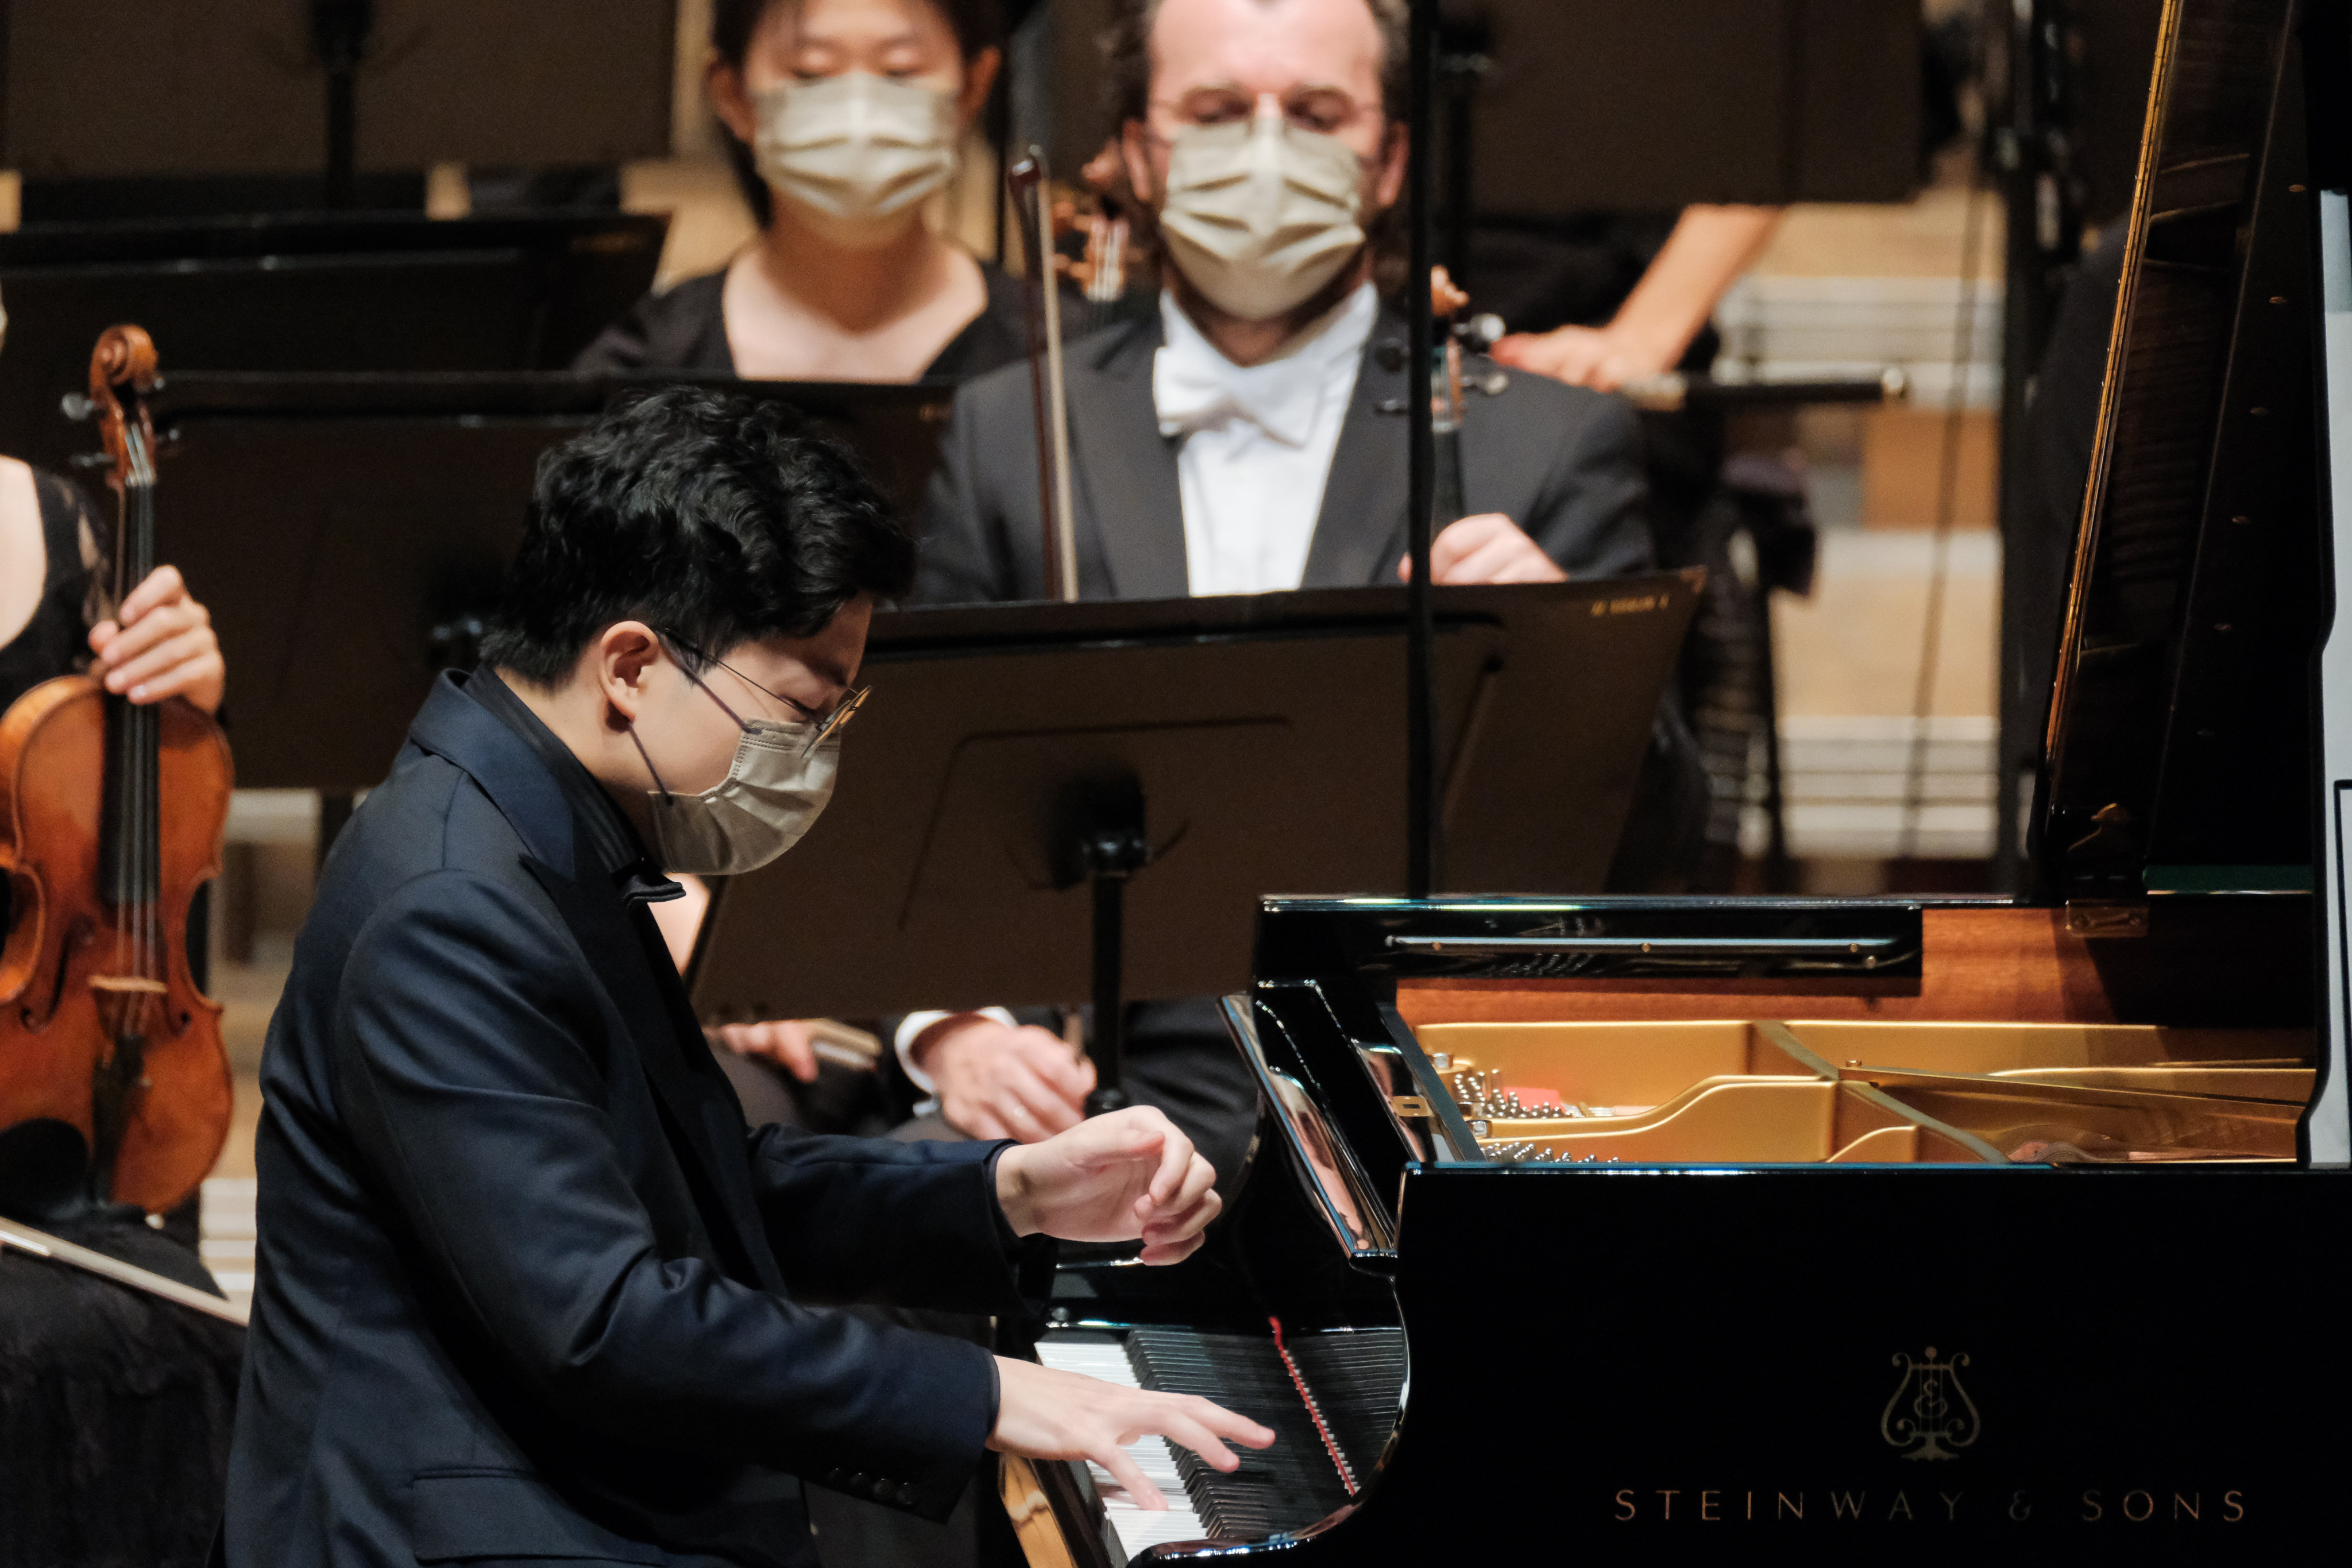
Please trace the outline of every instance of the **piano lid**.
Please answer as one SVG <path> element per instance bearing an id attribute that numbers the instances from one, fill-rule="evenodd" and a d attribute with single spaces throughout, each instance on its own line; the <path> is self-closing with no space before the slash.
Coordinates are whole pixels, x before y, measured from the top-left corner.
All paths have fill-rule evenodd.
<path id="1" fill-rule="evenodd" d="M 2323 626 L 2311 380 L 2316 321 L 2301 76 L 2292 0 L 2168 0 L 2051 710 L 2037 825 L 2044 896 L 2133 900 L 2150 891 L 2307 889 L 2313 854 L 2310 664 Z"/>

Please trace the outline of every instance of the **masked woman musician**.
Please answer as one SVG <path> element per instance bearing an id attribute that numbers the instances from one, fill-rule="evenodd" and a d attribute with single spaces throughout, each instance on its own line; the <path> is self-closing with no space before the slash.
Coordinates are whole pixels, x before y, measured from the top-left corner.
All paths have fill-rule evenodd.
<path id="1" fill-rule="evenodd" d="M 707 85 L 736 172 L 761 232 L 727 267 L 647 299 L 583 351 L 574 367 L 586 372 L 694 371 L 761 379 L 885 382 L 969 377 L 1023 357 L 1027 343 L 1020 285 L 929 229 L 923 208 L 956 175 L 958 144 L 986 102 L 1000 65 L 1003 26 L 997 0 L 715 0 Z"/>

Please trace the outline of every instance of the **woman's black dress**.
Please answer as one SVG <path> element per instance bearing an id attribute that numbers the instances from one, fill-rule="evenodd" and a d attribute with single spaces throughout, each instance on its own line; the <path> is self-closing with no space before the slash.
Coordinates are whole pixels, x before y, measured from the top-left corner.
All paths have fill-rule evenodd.
<path id="1" fill-rule="evenodd" d="M 58 476 L 34 469 L 47 561 L 42 595 L 30 621 L 10 641 L 0 645 L 0 712 L 41 681 L 78 669 L 87 658 L 94 572 L 84 563 L 82 541 L 85 528 L 100 540 L 105 537 L 79 490 Z"/>
<path id="2" fill-rule="evenodd" d="M 573 361 L 573 370 L 588 374 L 620 374 L 670 371 L 733 376 L 737 371 L 726 333 L 722 299 L 726 273 L 723 269 L 684 280 L 665 292 L 649 295 L 600 335 Z M 924 371 L 923 379 L 965 380 L 1024 358 L 1028 350 L 1023 284 L 985 261 L 980 263 L 987 295 L 983 310 L 955 336 Z"/>

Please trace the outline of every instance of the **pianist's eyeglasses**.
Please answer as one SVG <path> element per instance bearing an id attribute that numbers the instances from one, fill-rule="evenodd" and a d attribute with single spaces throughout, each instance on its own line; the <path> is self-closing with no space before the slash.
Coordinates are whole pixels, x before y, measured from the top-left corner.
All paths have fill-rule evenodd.
<path id="1" fill-rule="evenodd" d="M 690 658 L 728 671 L 747 685 L 787 707 L 802 720 L 818 726 L 803 749 L 803 756 L 845 728 L 866 700 L 871 687 L 860 687 L 847 692 L 826 712 L 822 713 L 782 693 L 770 689 L 715 657 L 697 647 L 673 634 L 664 633 L 664 637 Z M 748 730 L 751 726 L 688 668 L 688 673 L 740 727 Z"/>

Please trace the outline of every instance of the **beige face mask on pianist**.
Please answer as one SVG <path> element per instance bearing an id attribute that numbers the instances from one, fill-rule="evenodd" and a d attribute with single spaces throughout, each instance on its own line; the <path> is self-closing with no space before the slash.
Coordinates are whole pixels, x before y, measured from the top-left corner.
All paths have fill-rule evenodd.
<path id="1" fill-rule="evenodd" d="M 774 189 L 807 208 L 856 224 L 906 212 L 945 185 L 955 171 L 958 124 L 955 97 L 945 90 L 862 73 L 851 73 L 806 82 L 794 81 L 764 89 L 755 99 L 758 126 L 754 150 L 759 173 Z"/>
<path id="2" fill-rule="evenodd" d="M 1184 127 L 1171 140 L 1166 198 L 1159 221 L 1170 255 L 1187 280 L 1217 308 L 1246 320 L 1264 321 L 1283 315 L 1310 299 L 1359 254 L 1366 239 L 1360 223 L 1363 163 L 1338 138 L 1299 130 L 1276 115 L 1262 113 L 1246 121 Z"/>
<path id="3" fill-rule="evenodd" d="M 691 670 L 686 678 L 738 725 L 740 735 L 728 776 L 719 784 L 696 795 L 676 795 L 667 787 L 633 724 L 628 731 L 656 787 L 648 793 L 656 860 L 670 874 L 740 875 L 771 863 L 795 845 L 822 813 L 833 795 L 841 747 L 838 721 L 743 719 Z"/>

